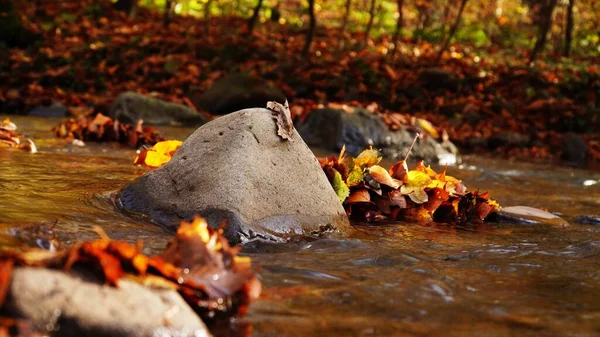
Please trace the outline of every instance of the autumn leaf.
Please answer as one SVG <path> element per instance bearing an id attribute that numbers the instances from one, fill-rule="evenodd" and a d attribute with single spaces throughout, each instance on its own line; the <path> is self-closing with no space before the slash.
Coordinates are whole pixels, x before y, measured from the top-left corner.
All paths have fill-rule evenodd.
<path id="1" fill-rule="evenodd" d="M 278 128 L 278 134 L 282 139 L 292 141 L 294 129 L 291 114 L 287 99 L 283 105 L 275 101 L 271 101 L 267 103 L 267 109 L 272 110 L 275 117 Z"/>
<path id="2" fill-rule="evenodd" d="M 152 148 L 144 150 L 134 159 L 134 165 L 138 166 L 142 165 L 152 169 L 160 167 L 170 161 L 172 157 L 182 144 L 182 142 L 177 140 L 169 140 L 156 143 Z"/>
<path id="3" fill-rule="evenodd" d="M 352 192 L 345 200 L 345 203 L 348 204 L 362 202 L 370 202 L 371 200 L 368 189 L 362 188 Z"/>
<path id="4" fill-rule="evenodd" d="M 438 132 L 431 122 L 421 118 L 418 118 L 417 121 L 418 123 L 428 134 L 437 139 L 439 139 L 440 136 Z"/>
<path id="5" fill-rule="evenodd" d="M 343 180 L 341 175 L 338 171 L 334 169 L 334 174 L 332 182 L 331 180 L 332 186 L 340 202 L 344 202 L 345 199 L 349 196 L 350 192 L 350 191 L 347 185 Z"/>
<path id="6" fill-rule="evenodd" d="M 357 168 L 363 169 L 368 168 L 379 163 L 381 160 L 383 158 L 379 156 L 379 151 L 375 149 L 370 148 L 363 151 L 353 160 L 353 169 L 359 167 Z"/>
<path id="7" fill-rule="evenodd" d="M 395 189 L 401 186 L 402 182 L 398 180 L 391 177 L 387 170 L 382 167 L 378 165 L 374 165 L 369 168 L 369 173 L 374 180 L 381 184 L 391 187 Z"/>
<path id="8" fill-rule="evenodd" d="M 428 201 L 428 197 L 425 189 L 429 184 L 431 182 L 431 178 L 425 173 L 420 171 L 412 170 L 407 173 L 407 178 L 405 184 L 401 186 L 401 191 L 403 195 L 407 195 L 412 201 L 418 204 L 424 203 Z"/>

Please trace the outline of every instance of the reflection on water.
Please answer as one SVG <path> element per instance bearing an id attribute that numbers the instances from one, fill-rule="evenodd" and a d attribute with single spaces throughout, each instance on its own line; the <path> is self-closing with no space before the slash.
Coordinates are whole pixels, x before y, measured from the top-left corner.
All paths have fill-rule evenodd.
<path id="1" fill-rule="evenodd" d="M 219 331 L 218 335 L 289 336 L 437 336 L 594 336 L 600 333 L 600 228 L 589 225 L 573 224 L 567 228 L 497 225 L 455 227 L 441 224 L 390 223 L 376 226 L 356 224 L 356 230 L 351 236 L 296 242 L 288 248 L 248 252 L 259 271 L 265 290 L 262 299 L 251 306 L 248 316 L 233 327 Z M 93 144 L 81 149 L 54 139 L 47 130 L 58 121 L 19 118 L 14 121 L 36 139 L 40 153 L 33 155 L 18 151 L 0 151 L 0 246 L 31 244 L 29 232 L 56 224 L 54 230 L 61 241 L 70 242 L 95 238 L 92 226 L 100 226 L 113 238 L 132 241 L 143 239 L 148 253 L 162 249 L 170 233 L 141 219 L 133 219 L 115 211 L 110 201 L 110 193 L 146 171 L 130 165 L 136 151 L 113 146 Z M 526 205 L 546 208 L 570 220 L 575 216 L 600 213 L 600 185 L 584 186 L 584 180 L 600 178 L 599 173 L 467 157 L 465 169 L 450 168 L 449 173 L 465 180 L 467 186 L 488 190 L 504 205 Z M 167 129 L 169 138 L 184 138 L 193 130 Z"/>

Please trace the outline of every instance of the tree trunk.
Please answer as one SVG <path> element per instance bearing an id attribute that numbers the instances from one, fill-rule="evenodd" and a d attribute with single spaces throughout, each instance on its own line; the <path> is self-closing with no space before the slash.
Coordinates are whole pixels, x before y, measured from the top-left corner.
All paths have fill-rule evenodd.
<path id="1" fill-rule="evenodd" d="M 114 4 L 114 8 L 120 11 L 122 11 L 126 13 L 131 17 L 135 16 L 136 9 L 137 5 L 137 0 L 119 0 Z"/>
<path id="2" fill-rule="evenodd" d="M 352 0 L 346 0 L 345 6 L 345 10 L 344 15 L 342 19 L 342 23 L 340 27 L 340 31 L 342 35 L 345 32 L 349 17 L 350 13 Z"/>
<path id="3" fill-rule="evenodd" d="M 304 57 L 307 57 L 310 49 L 310 46 L 312 42 L 314 36 L 316 25 L 316 19 L 314 6 L 315 2 L 315 0 L 308 0 L 309 7 L 308 10 L 309 17 L 310 21 L 309 24 L 309 28 L 307 31 L 305 43 L 302 54 L 303 53 Z"/>
<path id="4" fill-rule="evenodd" d="M 572 36 L 574 24 L 573 8 L 574 6 L 575 0 L 569 0 L 569 2 L 567 10 L 567 21 L 566 26 L 565 37 L 564 56 L 569 57 L 571 52 Z"/>
<path id="5" fill-rule="evenodd" d="M 167 28 L 171 20 L 171 17 L 173 9 L 173 0 L 166 0 L 165 3 L 165 5 L 163 17 L 163 23 L 165 28 Z"/>
<path id="6" fill-rule="evenodd" d="M 401 32 L 403 25 L 403 10 L 404 0 L 397 0 L 397 10 L 399 15 L 397 19 L 396 28 L 394 34 L 393 40 L 394 42 L 394 46 L 393 50 L 391 54 L 391 58 L 392 62 L 394 60 L 397 53 L 399 42 L 400 44 L 400 38 Z"/>
<path id="7" fill-rule="evenodd" d="M 468 0 L 461 0 L 460 7 L 454 22 L 449 31 L 447 36 L 444 40 L 442 45 L 437 55 L 435 63 L 439 65 L 442 55 L 448 47 L 455 34 L 457 31 L 461 21 L 463 12 Z"/>
<path id="8" fill-rule="evenodd" d="M 211 14 L 210 14 L 212 2 L 212 0 L 208 0 L 205 4 L 204 10 L 205 30 L 205 34 L 208 39 L 210 36 Z"/>
<path id="9" fill-rule="evenodd" d="M 447 32 L 448 21 L 450 16 L 450 8 L 451 4 L 449 0 L 445 6 L 443 11 L 442 18 L 442 24 L 441 31 L 442 29 L 441 38 L 442 43 L 446 40 Z"/>
<path id="10" fill-rule="evenodd" d="M 262 6 L 263 0 L 258 0 L 258 1 L 254 9 L 252 17 L 248 20 L 247 28 L 248 34 L 249 35 L 251 36 L 255 25 L 257 20 L 258 20 L 260 10 Z"/>
<path id="11" fill-rule="evenodd" d="M 371 3 L 369 11 L 369 19 L 366 27 L 364 33 L 363 45 L 367 45 L 369 38 L 371 29 L 372 29 L 374 18 L 376 4 L 376 0 L 371 0 Z"/>
<path id="12" fill-rule="evenodd" d="M 539 53 L 541 52 L 544 47 L 546 43 L 548 33 L 552 24 L 552 15 L 555 8 L 557 4 L 557 0 L 546 0 L 543 10 L 541 14 L 541 22 L 539 27 L 538 38 L 530 55 L 529 62 L 530 63 L 534 62 Z"/>

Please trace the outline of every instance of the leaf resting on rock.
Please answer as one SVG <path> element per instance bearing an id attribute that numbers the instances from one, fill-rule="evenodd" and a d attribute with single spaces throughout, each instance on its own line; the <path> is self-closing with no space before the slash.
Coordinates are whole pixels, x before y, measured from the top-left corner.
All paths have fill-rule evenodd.
<path id="1" fill-rule="evenodd" d="M 269 101 L 267 104 L 267 109 L 273 111 L 273 115 L 275 116 L 278 129 L 278 134 L 282 139 L 291 141 L 292 139 L 294 128 L 291 116 L 291 113 L 287 99 L 283 105 L 277 102 L 273 101 Z"/>

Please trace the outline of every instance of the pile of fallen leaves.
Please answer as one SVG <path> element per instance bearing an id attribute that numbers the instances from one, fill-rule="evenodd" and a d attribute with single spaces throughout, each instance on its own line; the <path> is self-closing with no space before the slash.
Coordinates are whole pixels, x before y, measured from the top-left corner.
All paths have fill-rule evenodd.
<path id="1" fill-rule="evenodd" d="M 143 121 L 140 119 L 136 125 L 125 124 L 99 113 L 95 117 L 75 118 L 68 119 L 52 129 L 58 138 L 64 138 L 71 141 L 77 141 L 79 145 L 84 141 L 109 142 L 118 142 L 136 148 L 147 145 L 153 145 L 160 141 L 164 140 L 156 129 L 143 126 Z"/>
<path id="2" fill-rule="evenodd" d="M 33 153 L 37 152 L 37 148 L 34 143 L 31 139 L 25 139 L 19 135 L 14 132 L 17 128 L 15 124 L 8 119 L 4 119 L 6 120 L 0 121 L 0 148 L 16 148 L 24 150 Z"/>
<path id="3" fill-rule="evenodd" d="M 382 160 L 375 149 L 366 149 L 355 158 L 346 158 L 343 149 L 338 157 L 319 158 L 320 164 L 349 216 L 355 220 L 370 221 L 386 219 L 418 221 L 432 221 L 457 224 L 480 223 L 492 212 L 499 208 L 498 203 L 489 198 L 489 193 L 469 192 L 461 181 L 446 174 L 446 168 L 439 174 L 419 161 L 414 170 L 409 170 L 405 160 L 399 161 L 387 170 L 377 164 Z"/>
<path id="4" fill-rule="evenodd" d="M 147 256 L 142 253 L 141 243 L 134 245 L 126 242 L 109 240 L 105 235 L 97 241 L 79 243 L 67 249 L 56 251 L 37 249 L 7 251 L 0 254 L 0 307 L 6 297 L 12 271 L 15 266 L 29 266 L 50 268 L 68 271 L 75 267 L 93 271 L 108 285 L 118 287 L 120 279 L 127 277 L 147 286 L 176 290 L 205 322 L 238 315 L 244 315 L 251 300 L 257 299 L 262 286 L 253 274 L 250 258 L 237 256 L 241 247 L 231 247 L 221 233 L 210 228 L 204 219 L 196 217 L 191 223 L 182 221 L 175 237 L 171 240 L 161 256 Z"/>

